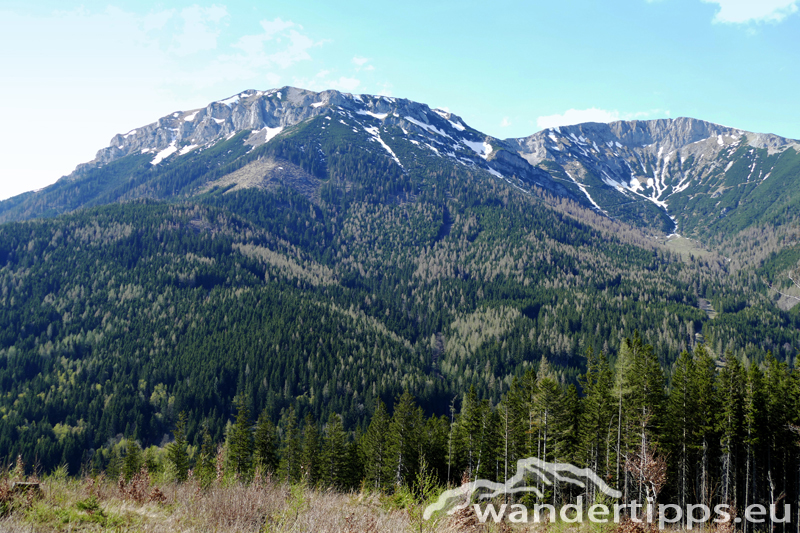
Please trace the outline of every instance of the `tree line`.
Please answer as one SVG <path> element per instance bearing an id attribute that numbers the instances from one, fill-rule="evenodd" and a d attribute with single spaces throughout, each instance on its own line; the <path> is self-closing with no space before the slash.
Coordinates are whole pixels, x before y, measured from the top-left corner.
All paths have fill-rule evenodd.
<path id="1" fill-rule="evenodd" d="M 703 343 L 680 354 L 668 380 L 652 348 L 637 333 L 624 339 L 613 364 L 607 354 L 587 350 L 585 371 L 577 384 L 567 384 L 546 359 L 510 384 L 497 402 L 479 396 L 473 387 L 451 402 L 445 415 L 427 415 L 407 390 L 390 407 L 379 401 L 365 426 L 346 427 L 336 412 L 321 422 L 309 414 L 301 421 L 291 406 L 274 421 L 266 410 L 254 417 L 243 394 L 236 397 L 236 418 L 226 427 L 224 440 L 216 444 L 204 429 L 200 449 L 190 447 L 185 436 L 186 414 L 179 416 L 173 440 L 166 450 L 178 480 L 193 476 L 208 486 L 225 467 L 245 483 L 257 476 L 346 490 L 367 489 L 390 493 L 401 489 L 419 492 L 430 479 L 444 487 L 478 479 L 501 481 L 514 475 L 517 461 L 529 457 L 586 467 L 623 493 L 623 501 L 655 501 L 679 504 L 727 504 L 740 511 L 752 504 L 798 503 L 800 491 L 800 372 L 766 353 L 763 363 L 744 364 L 730 353 L 716 358 Z M 556 484 L 542 487 L 545 502 L 557 505 L 573 502 L 580 495 L 593 502 L 596 496 L 590 484 L 584 489 Z"/>

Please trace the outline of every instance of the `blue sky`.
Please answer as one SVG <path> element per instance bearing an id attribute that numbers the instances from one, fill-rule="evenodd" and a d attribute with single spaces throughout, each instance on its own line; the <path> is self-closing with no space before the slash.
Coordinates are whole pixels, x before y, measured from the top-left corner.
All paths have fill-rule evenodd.
<path id="1" fill-rule="evenodd" d="M 320 2 L 313 1 L 207 2 L 88 1 L 78 5 L 66 2 L 0 0 L 0 117 L 0 199 L 45 186 L 89 159 L 116 134 L 147 124 L 173 111 L 196 108 L 249 88 L 264 89 L 286 85 L 403 97 L 451 110 L 475 128 L 500 138 L 529 135 L 545 127 L 579 122 L 688 116 L 749 130 L 800 138 L 800 25 L 799 0 L 622 0 L 614 2 L 567 0 L 560 2 L 382 1 Z"/>

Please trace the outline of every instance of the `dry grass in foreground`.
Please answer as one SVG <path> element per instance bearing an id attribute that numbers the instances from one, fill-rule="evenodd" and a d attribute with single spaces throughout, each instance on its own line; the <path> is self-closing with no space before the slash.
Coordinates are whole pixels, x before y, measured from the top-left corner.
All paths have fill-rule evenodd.
<path id="1" fill-rule="evenodd" d="M 618 524 L 577 524 L 560 522 L 540 524 L 481 523 L 470 509 L 424 521 L 421 514 L 428 502 L 415 501 L 408 491 L 403 497 L 378 495 L 373 493 L 344 493 L 259 479 L 247 484 L 223 479 L 204 489 L 194 480 L 179 484 L 172 482 L 154 482 L 143 469 L 129 483 L 115 482 L 102 477 L 78 479 L 60 475 L 49 476 L 40 482 L 41 490 L 15 492 L 12 488 L 12 476 L 0 476 L 0 533 L 89 532 L 212 532 L 216 533 L 241 532 L 304 532 L 327 533 L 437 532 L 448 533 L 472 532 L 543 533 L 658 533 L 654 526 L 646 527 L 628 520 Z M 731 524 L 715 524 L 708 533 L 736 533 Z"/>
<path id="2" fill-rule="evenodd" d="M 197 482 L 175 483 L 153 483 L 144 471 L 128 484 L 113 482 L 102 477 L 79 479 L 53 475 L 41 481 L 41 493 L 12 493 L 10 479 L 0 480 L 0 526 L 1 532 L 104 531 L 127 532 L 320 532 L 417 532 L 508 531 L 504 524 L 478 525 L 468 517 L 444 516 L 427 521 L 421 519 L 425 503 L 406 502 L 401 505 L 394 498 L 367 493 L 346 494 L 304 486 L 257 480 L 249 484 L 235 482 L 215 484 L 203 490 Z"/>

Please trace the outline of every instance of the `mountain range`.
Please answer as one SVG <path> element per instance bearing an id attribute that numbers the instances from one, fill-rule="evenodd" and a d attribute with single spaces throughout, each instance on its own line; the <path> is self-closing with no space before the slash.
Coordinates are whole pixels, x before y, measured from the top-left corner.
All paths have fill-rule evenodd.
<path id="1" fill-rule="evenodd" d="M 338 155 L 327 151 L 323 144 L 342 141 L 395 163 L 400 173 L 434 162 L 483 171 L 524 191 L 535 187 L 633 225 L 667 233 L 678 233 L 707 240 L 780 217 L 791 210 L 800 170 L 800 141 L 735 129 L 688 118 L 586 124 L 548 129 L 524 138 L 499 139 L 473 129 L 457 115 L 407 100 L 383 96 L 353 95 L 333 91 L 315 92 L 288 87 L 266 91 L 249 90 L 199 109 L 175 112 L 156 122 L 113 137 L 109 146 L 99 151 L 96 158 L 50 187 L 0 203 L 0 220 L 17 220 L 66 212 L 79 207 L 139 197 L 179 195 L 190 196 L 215 186 L 268 187 L 271 182 L 288 180 L 312 198 L 328 175 L 337 173 L 328 163 Z M 154 192 L 161 175 L 238 134 L 247 149 L 224 163 L 240 167 L 230 174 L 199 177 L 172 190 Z M 302 154 L 289 154 L 281 144 L 299 142 Z M 60 192 L 77 187 L 90 190 L 78 195 Z M 137 174 L 136 183 L 111 177 Z M 255 160 L 247 155 L 265 145 L 274 149 L 260 150 Z"/>
<path id="2" fill-rule="evenodd" d="M 336 411 L 350 429 L 364 423 L 380 398 L 388 404 L 408 389 L 428 412 L 440 414 L 469 387 L 493 402 L 525 370 L 547 364 L 563 383 L 576 383 L 587 349 L 615 356 L 625 338 L 639 331 L 668 373 L 681 352 L 704 342 L 721 364 L 730 357 L 759 362 L 770 352 L 792 366 L 800 346 L 800 219 L 800 142 L 685 118 L 578 125 L 545 130 L 522 139 L 501 139 L 479 132 L 454 113 L 404 99 L 285 87 L 266 91 L 249 90 L 199 109 L 179 111 L 114 138 L 96 157 L 49 187 L 0 202 L 0 411 L 0 457 L 28 454 L 51 466 L 65 460 L 73 470 L 93 451 L 124 434 L 155 445 L 163 442 L 181 410 L 189 413 L 187 433 L 196 444 L 202 422 L 221 441 L 236 394 L 247 394 L 252 413 L 265 411 L 277 422 L 289 408 L 320 421 Z"/>

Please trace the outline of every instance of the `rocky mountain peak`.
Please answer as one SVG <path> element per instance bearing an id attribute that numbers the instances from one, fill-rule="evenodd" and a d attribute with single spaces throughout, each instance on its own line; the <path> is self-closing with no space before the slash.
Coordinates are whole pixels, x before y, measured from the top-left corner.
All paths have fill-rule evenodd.
<path id="1" fill-rule="evenodd" d="M 335 109 L 380 119 L 388 124 L 403 124 L 404 129 L 423 131 L 432 128 L 441 131 L 448 128 L 463 132 L 467 129 L 460 117 L 442 110 L 431 110 L 427 105 L 387 96 L 359 95 L 330 90 L 318 92 L 288 86 L 264 91 L 250 89 L 200 108 L 187 111 L 176 111 L 150 124 L 113 137 L 107 147 L 99 150 L 94 160 L 78 167 L 75 173 L 66 179 L 73 179 L 91 168 L 102 166 L 133 153 L 150 153 L 154 154 L 153 165 L 175 153 L 184 154 L 196 149 L 210 146 L 243 130 L 252 130 L 251 135 L 247 142 L 255 146 L 267 142 L 285 129 L 310 118 L 328 113 Z"/>

